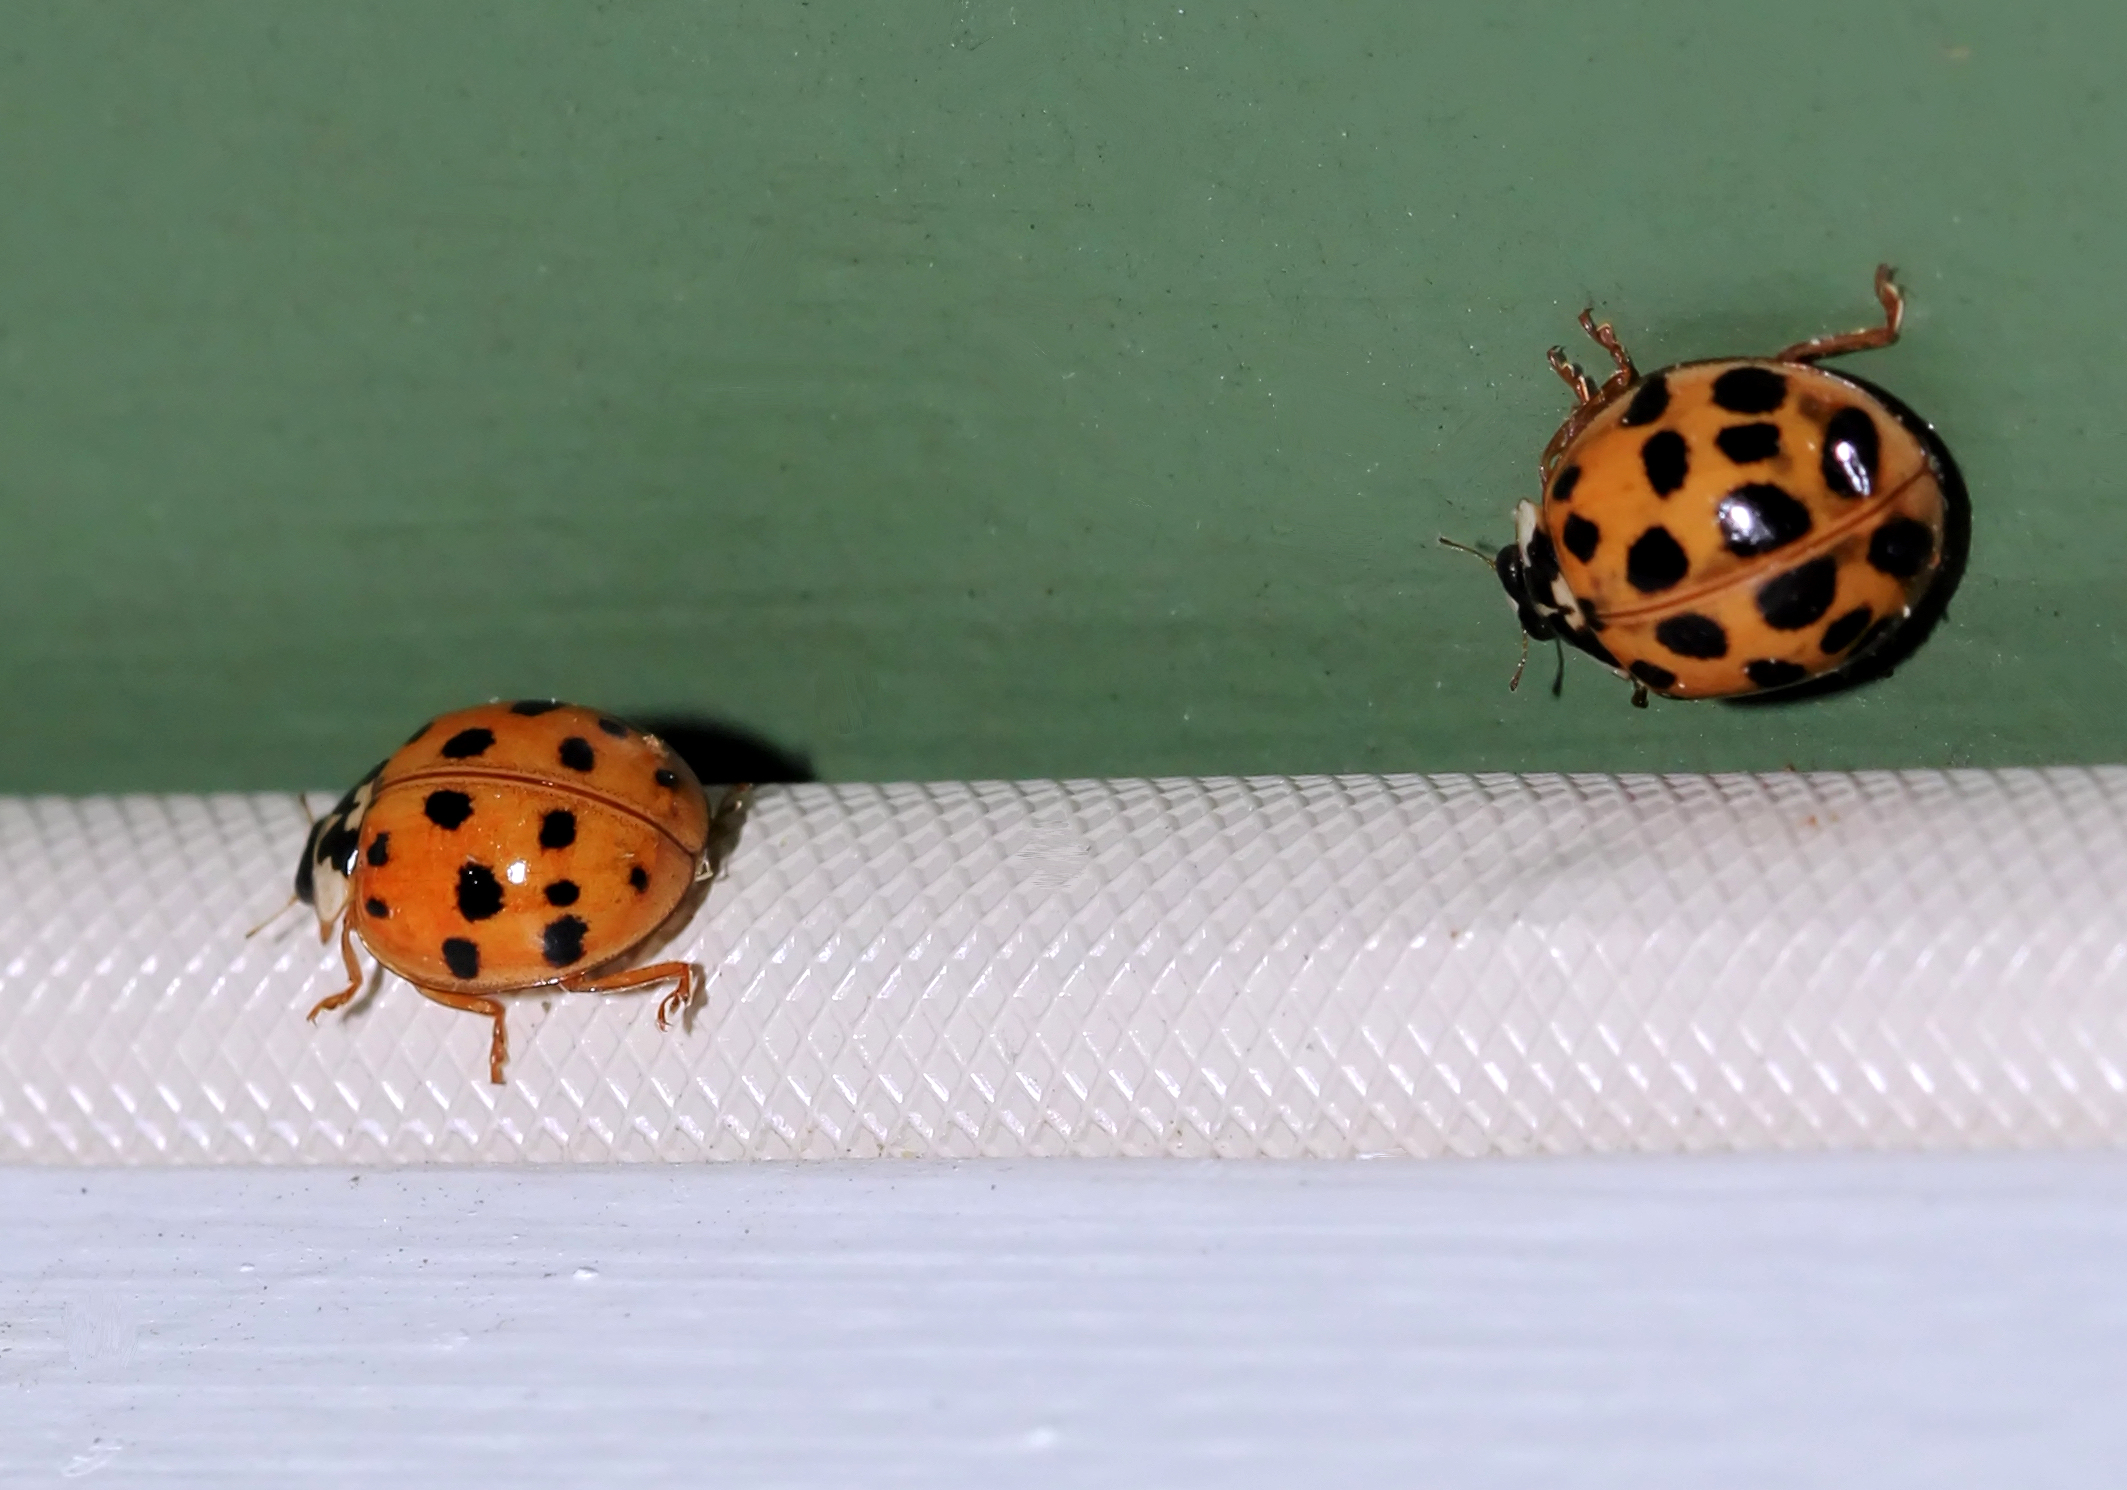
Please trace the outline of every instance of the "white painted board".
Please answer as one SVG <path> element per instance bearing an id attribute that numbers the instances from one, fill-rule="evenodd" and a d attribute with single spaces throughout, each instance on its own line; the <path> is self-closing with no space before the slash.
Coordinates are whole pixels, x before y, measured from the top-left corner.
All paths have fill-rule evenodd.
<path id="1" fill-rule="evenodd" d="M 1315 1486 L 2060 1487 L 2111 1483 L 2127 1456 L 2127 1157 L 2109 1154 L 1328 1162 L 1056 1161 L 426 1168 L 0 1169 L 0 1484 L 257 1486 L 708 1485 L 783 1487 Z"/>

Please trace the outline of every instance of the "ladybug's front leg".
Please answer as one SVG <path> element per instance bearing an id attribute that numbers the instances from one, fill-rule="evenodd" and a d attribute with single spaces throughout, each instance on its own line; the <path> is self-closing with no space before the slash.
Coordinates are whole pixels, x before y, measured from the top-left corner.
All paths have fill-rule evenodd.
<path id="1" fill-rule="evenodd" d="M 351 921 L 342 913 L 340 940 L 343 959 L 350 981 L 345 989 L 322 1000 L 312 1008 L 307 1017 L 313 1023 L 321 1013 L 338 1009 L 352 1000 L 360 990 L 364 977 L 352 945 L 351 936 Z"/>
<path id="2" fill-rule="evenodd" d="M 492 1022 L 490 1061 L 490 1081 L 499 1086 L 505 1083 L 503 1071 L 508 1055 L 508 1044 L 504 1006 L 497 1000 L 484 996 L 443 991 L 414 985 L 424 996 L 447 1007 L 488 1017 Z"/>

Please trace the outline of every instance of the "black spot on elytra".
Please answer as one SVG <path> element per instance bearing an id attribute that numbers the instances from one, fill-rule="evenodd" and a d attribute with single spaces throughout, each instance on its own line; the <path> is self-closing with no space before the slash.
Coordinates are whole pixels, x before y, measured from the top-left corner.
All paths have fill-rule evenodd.
<path id="1" fill-rule="evenodd" d="M 389 918 L 390 912 L 388 904 L 380 899 L 372 897 L 365 901 L 365 910 L 369 917 L 380 920 Z"/>
<path id="2" fill-rule="evenodd" d="M 1831 623 L 1826 629 L 1821 640 L 1822 650 L 1828 655 L 1835 655 L 1849 649 L 1867 628 L 1872 618 L 1871 608 L 1865 605 L 1849 611 Z"/>
<path id="3" fill-rule="evenodd" d="M 1569 502 L 1581 476 L 1581 469 L 1576 465 L 1569 464 L 1558 472 L 1552 483 L 1550 497 L 1552 501 L 1560 503 Z"/>
<path id="4" fill-rule="evenodd" d="M 579 736 L 569 736 L 561 742 L 558 753 L 559 762 L 565 767 L 578 772 L 589 772 L 595 767 L 596 757 L 593 748 L 587 740 Z"/>
<path id="5" fill-rule="evenodd" d="M 1688 558 L 1682 548 L 1666 528 L 1656 525 L 1644 531 L 1628 550 L 1626 564 L 1627 580 L 1641 593 L 1655 593 L 1672 587 L 1684 578 L 1689 568 Z"/>
<path id="6" fill-rule="evenodd" d="M 1869 496 L 1874 489 L 1880 458 L 1878 433 L 1873 420 L 1860 408 L 1847 407 L 1835 414 L 1826 425 L 1821 463 L 1824 479 L 1834 493 L 1849 497 Z"/>
<path id="7" fill-rule="evenodd" d="M 1730 412 L 1742 414 L 1764 414 L 1778 409 L 1786 398 L 1787 381 L 1784 376 L 1767 368 L 1746 366 L 1731 369 L 1717 377 L 1713 385 L 1712 396 L 1716 405 Z"/>
<path id="8" fill-rule="evenodd" d="M 1808 670 L 1800 664 L 1781 659 L 1759 659 L 1747 663 L 1744 670 L 1751 682 L 1763 689 L 1777 688 L 1801 681 L 1808 676 Z"/>
<path id="9" fill-rule="evenodd" d="M 1716 434 L 1715 443 L 1725 457 L 1734 464 L 1750 464 L 1767 460 L 1778 455 L 1780 448 L 1779 428 L 1776 424 L 1760 422 L 1726 427 Z"/>
<path id="10" fill-rule="evenodd" d="M 1869 563 L 1882 573 L 1899 579 L 1910 579 L 1924 568 L 1934 553 L 1933 533 L 1926 524 L 1909 517 L 1896 517 L 1880 526 L 1871 537 L 1868 552 Z"/>
<path id="11" fill-rule="evenodd" d="M 1674 685 L 1677 680 L 1676 674 L 1656 664 L 1643 660 L 1639 660 L 1632 663 L 1629 669 L 1630 674 L 1654 690 L 1665 690 Z"/>
<path id="12" fill-rule="evenodd" d="M 1813 526 L 1807 506 L 1777 485 L 1766 483 L 1749 483 L 1724 496 L 1717 505 L 1716 516 L 1728 551 L 1741 556 L 1757 555 L 1782 547 L 1806 535 Z"/>
<path id="13" fill-rule="evenodd" d="M 424 815 L 435 825 L 447 830 L 455 830 L 469 818 L 472 812 L 472 801 L 466 793 L 447 789 L 439 789 L 428 794 L 424 802 Z"/>
<path id="14" fill-rule="evenodd" d="M 631 886 L 638 894 L 646 891 L 650 883 L 648 874 L 641 865 L 631 867 L 628 878 Z"/>
<path id="15" fill-rule="evenodd" d="M 1628 427 L 1644 426 L 1661 417 L 1669 405 L 1670 395 L 1666 377 L 1658 372 L 1642 382 L 1620 419 L 1622 425 Z"/>
<path id="16" fill-rule="evenodd" d="M 501 911 L 504 901 L 504 893 L 501 884 L 488 866 L 476 863 L 466 863 L 460 868 L 456 890 L 456 903 L 462 917 L 470 922 L 491 918 Z"/>
<path id="17" fill-rule="evenodd" d="M 531 717 L 542 715 L 561 707 L 560 702 L 553 700 L 526 700 L 513 703 L 510 707 L 510 713 L 517 715 Z"/>
<path id="18" fill-rule="evenodd" d="M 1823 617 L 1835 597 L 1837 586 L 1837 560 L 1830 555 L 1824 555 L 1775 576 L 1760 587 L 1755 596 L 1758 610 L 1767 624 L 1778 630 L 1791 631 L 1811 626 Z"/>
<path id="19" fill-rule="evenodd" d="M 491 731 L 483 727 L 475 727 L 463 730 L 451 737 L 441 748 L 440 754 L 447 759 L 465 759 L 478 757 L 493 745 L 495 737 Z"/>
<path id="20" fill-rule="evenodd" d="M 547 924 L 542 933 L 542 950 L 545 960 L 553 967 L 565 967 L 580 960 L 583 955 L 583 943 L 588 927 L 583 920 L 572 915 L 561 917 Z"/>
<path id="21" fill-rule="evenodd" d="M 1658 496 L 1667 497 L 1683 485 L 1688 473 L 1689 451 L 1683 436 L 1674 430 L 1662 430 L 1649 437 L 1642 446 L 1641 458 L 1644 471 L 1650 484 Z"/>
<path id="22" fill-rule="evenodd" d="M 1600 529 L 1598 525 L 1576 513 L 1568 516 L 1563 531 L 1563 542 L 1567 550 L 1583 563 L 1590 561 L 1595 553 L 1600 542 Z"/>
<path id="23" fill-rule="evenodd" d="M 442 945 L 442 954 L 447 967 L 454 976 L 462 980 L 471 980 L 478 977 L 481 959 L 478 945 L 467 938 L 447 938 Z"/>
<path id="24" fill-rule="evenodd" d="M 1688 612 L 1663 619 L 1654 627 L 1654 636 L 1662 645 L 1681 656 L 1697 659 L 1715 659 L 1726 655 L 1729 643 L 1724 628 L 1712 618 L 1699 613 Z"/>
<path id="25" fill-rule="evenodd" d="M 576 903 L 580 896 L 580 888 L 572 881 L 564 879 L 552 883 L 545 887 L 544 894 L 549 904 L 559 907 L 565 907 Z"/>
<path id="26" fill-rule="evenodd" d="M 661 767 L 654 773 L 654 780 L 658 786 L 668 789 L 674 788 L 678 785 L 679 779 L 677 773 L 668 768 Z"/>
<path id="27" fill-rule="evenodd" d="M 389 845 L 389 831 L 377 833 L 366 850 L 367 863 L 375 867 L 384 867 L 389 861 L 390 854 Z"/>
<path id="28" fill-rule="evenodd" d="M 600 717 L 597 722 L 601 731 L 614 738 L 625 739 L 630 735 L 631 731 L 625 723 L 609 717 Z"/>
<path id="29" fill-rule="evenodd" d="M 542 816 L 539 838 L 541 847 L 547 849 L 558 849 L 570 846 L 575 840 L 577 828 L 575 816 L 571 811 L 557 809 L 548 811 Z"/>

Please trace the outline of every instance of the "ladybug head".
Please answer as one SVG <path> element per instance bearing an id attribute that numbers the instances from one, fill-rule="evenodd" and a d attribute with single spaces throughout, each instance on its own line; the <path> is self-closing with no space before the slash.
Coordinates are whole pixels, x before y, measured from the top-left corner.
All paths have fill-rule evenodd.
<path id="1" fill-rule="evenodd" d="M 1532 640 L 1549 640 L 1558 633 L 1554 623 L 1555 609 L 1539 606 L 1530 591 L 1531 571 L 1520 544 L 1515 542 L 1500 549 L 1494 563 L 1495 572 L 1516 610 L 1521 628 Z"/>
<path id="2" fill-rule="evenodd" d="M 352 789 L 329 812 L 312 824 L 293 879 L 296 899 L 312 907 L 319 917 L 321 931 L 328 931 L 345 908 L 362 826 L 378 774 L 382 768 L 381 764 Z"/>

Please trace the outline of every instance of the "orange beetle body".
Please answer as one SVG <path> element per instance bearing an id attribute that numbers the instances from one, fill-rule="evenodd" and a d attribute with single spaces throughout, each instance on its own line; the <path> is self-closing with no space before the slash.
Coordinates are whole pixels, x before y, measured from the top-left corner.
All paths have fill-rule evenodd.
<path id="1" fill-rule="evenodd" d="M 574 991 L 619 991 L 675 979 L 678 985 L 658 1006 L 660 1027 L 692 997 L 692 965 L 674 961 L 597 975 L 652 938 L 709 872 L 710 809 L 705 791 L 684 762 L 657 738 L 595 711 L 543 701 L 490 704 L 449 714 L 430 722 L 313 826 L 296 874 L 296 896 L 314 907 L 326 937 L 338 923 L 350 985 L 312 1009 L 311 1017 L 350 1001 L 363 981 L 351 939 L 431 999 L 493 1020 L 490 1078 L 499 1083 L 508 1048 L 502 1008 L 492 995 L 551 985 Z"/>
<path id="2" fill-rule="evenodd" d="M 1601 388 L 1554 348 L 1552 364 L 1575 390 L 1579 404 L 1543 453 L 1543 502 L 1519 504 L 1515 541 L 1495 565 L 1529 636 L 1569 641 L 1632 681 L 1639 704 L 1649 691 L 1677 698 L 1734 697 L 1884 671 L 1926 636 L 1957 582 L 1969 530 L 1963 488 L 1947 452 L 1927 425 L 1884 391 L 1815 366 L 1815 359 L 1892 343 L 1902 320 L 1903 299 L 1884 268 L 1876 283 L 1886 314 L 1884 326 L 1800 344 L 1768 358 L 1721 359 L 1638 374 L 1608 326 L 1582 321 L 1619 369 Z"/>

